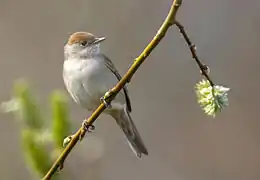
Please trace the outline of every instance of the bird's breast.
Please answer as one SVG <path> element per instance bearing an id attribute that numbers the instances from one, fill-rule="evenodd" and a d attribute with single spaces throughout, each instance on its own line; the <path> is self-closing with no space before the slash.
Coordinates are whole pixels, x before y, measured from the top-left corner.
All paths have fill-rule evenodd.
<path id="1" fill-rule="evenodd" d="M 86 61 L 65 61 L 64 64 L 63 75 L 65 84 L 69 92 L 75 101 L 87 109 L 92 110 L 96 108 L 100 103 L 100 99 L 104 94 L 106 92 L 111 88 L 112 88 L 115 82 L 113 82 L 115 78 L 111 76 L 111 72 L 109 73 L 108 69 L 101 62 L 88 60 Z"/>

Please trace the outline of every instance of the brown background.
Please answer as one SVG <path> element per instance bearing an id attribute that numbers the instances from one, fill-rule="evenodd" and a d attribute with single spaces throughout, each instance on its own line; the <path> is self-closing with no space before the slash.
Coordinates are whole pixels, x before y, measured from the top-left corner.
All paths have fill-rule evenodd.
<path id="1" fill-rule="evenodd" d="M 73 151 L 65 165 L 64 173 L 68 179 L 93 179 L 112 180 L 119 179 L 130 180 L 134 179 L 193 180 L 259 180 L 260 176 L 259 105 L 259 44 L 260 39 L 259 30 L 260 24 L 259 17 L 260 0 L 243 0 L 183 0 L 183 4 L 178 14 L 178 18 L 185 26 L 192 40 L 196 43 L 199 55 L 211 68 L 211 75 L 215 82 L 229 86 L 232 90 L 230 94 L 230 106 L 222 113 L 213 119 L 204 115 L 197 103 L 194 91 L 194 85 L 200 79 L 199 72 L 183 40 L 176 28 L 172 28 L 156 50 L 151 55 L 135 75 L 129 87 L 133 108 L 133 117 L 149 150 L 149 156 L 139 160 L 134 156 L 126 143 L 119 129 L 110 117 L 103 116 L 96 124 L 97 130 Z M 78 31 L 89 31 L 99 36 L 106 36 L 107 40 L 102 46 L 103 51 L 112 59 L 122 75 L 157 31 L 168 11 L 172 0 L 133 0 L 129 1 L 115 0 L 106 1 L 88 0 L 60 1 L 44 0 L 30 0 L 24 1 L 0 0 L 0 80 L 1 84 L 0 101 L 9 100 L 14 80 L 24 76 L 28 79 L 44 105 L 43 109 L 47 109 L 48 95 L 55 89 L 64 89 L 62 77 L 63 46 L 69 34 Z M 0 121 L 0 180 L 32 179 L 21 155 L 19 140 L 19 124 L 14 121 L 12 115 L 1 114 Z M 70 99 L 71 117 L 74 121 L 74 131 L 80 124 L 80 119 L 90 114 L 77 106 Z"/>

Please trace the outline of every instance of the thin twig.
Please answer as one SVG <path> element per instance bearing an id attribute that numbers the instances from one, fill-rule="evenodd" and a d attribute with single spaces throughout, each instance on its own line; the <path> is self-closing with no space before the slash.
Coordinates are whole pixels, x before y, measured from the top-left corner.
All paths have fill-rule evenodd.
<path id="1" fill-rule="evenodd" d="M 180 32 L 183 36 L 191 52 L 192 56 L 195 60 L 199 67 L 203 76 L 205 76 L 205 77 L 209 82 L 212 87 L 212 90 L 214 90 L 214 84 L 210 77 L 209 77 L 208 73 L 209 69 L 208 66 L 207 66 L 200 61 L 196 53 L 196 48 L 195 44 L 192 43 L 185 30 L 182 24 L 177 21 L 175 21 L 175 24 L 178 28 Z"/>
<path id="2" fill-rule="evenodd" d="M 173 0 L 170 10 L 165 20 L 155 36 L 139 56 L 135 60 L 133 64 L 129 69 L 127 72 L 118 83 L 110 92 L 111 96 L 106 100 L 109 104 L 124 86 L 129 81 L 140 66 L 153 50 L 159 43 L 162 40 L 166 33 L 170 26 L 171 27 L 174 23 L 175 25 L 175 18 L 177 11 L 181 5 L 182 4 L 182 0 Z M 79 140 L 81 134 L 82 135 L 86 131 L 82 126 L 73 136 L 70 142 L 63 151 L 52 166 L 43 179 L 44 180 L 50 180 L 51 178 L 63 163 L 73 148 Z M 105 109 L 106 108 L 104 103 L 101 103 L 100 105 L 92 114 L 87 120 L 85 120 L 87 124 L 92 125 L 94 122 Z"/>

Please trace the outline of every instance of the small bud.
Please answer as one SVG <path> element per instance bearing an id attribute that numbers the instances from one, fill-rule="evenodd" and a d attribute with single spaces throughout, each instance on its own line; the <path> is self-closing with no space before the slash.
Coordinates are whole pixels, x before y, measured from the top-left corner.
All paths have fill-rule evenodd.
<path id="1" fill-rule="evenodd" d="M 203 64 L 203 68 L 202 66 L 203 71 L 208 75 L 210 74 L 210 69 L 207 65 Z M 202 70 L 200 70 L 200 74 L 203 75 L 204 75 L 202 71 Z"/>
<path id="2" fill-rule="evenodd" d="M 72 139 L 72 136 L 69 136 L 65 138 L 63 142 L 63 146 L 64 148 L 69 144 Z"/>

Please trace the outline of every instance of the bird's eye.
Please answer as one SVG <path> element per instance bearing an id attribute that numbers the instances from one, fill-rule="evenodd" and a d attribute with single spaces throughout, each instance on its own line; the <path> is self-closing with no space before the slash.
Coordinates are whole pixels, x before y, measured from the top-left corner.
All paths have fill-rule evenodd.
<path id="1" fill-rule="evenodd" d="M 87 41 L 82 41 L 81 40 L 80 45 L 85 47 L 87 45 Z"/>

